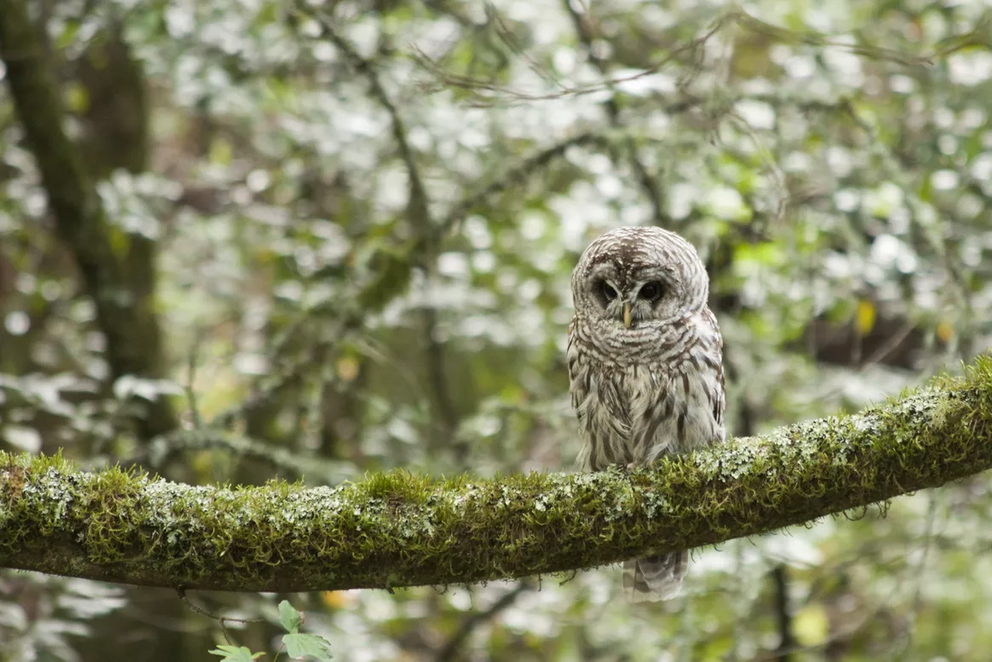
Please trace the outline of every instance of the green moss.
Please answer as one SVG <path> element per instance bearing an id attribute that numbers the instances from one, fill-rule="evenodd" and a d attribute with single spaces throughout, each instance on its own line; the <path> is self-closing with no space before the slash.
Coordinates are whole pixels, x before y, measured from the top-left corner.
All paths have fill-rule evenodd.
<path id="1" fill-rule="evenodd" d="M 310 489 L 278 480 L 256 488 L 181 485 L 115 467 L 95 474 L 78 471 L 60 457 L 0 456 L 0 565 L 107 580 L 160 585 L 237 590 L 302 590 L 468 582 L 589 567 L 617 561 L 645 551 L 685 548 L 751 535 L 855 508 L 981 471 L 992 466 L 992 360 L 984 356 L 960 378 L 939 378 L 930 387 L 853 416 L 805 422 L 759 437 L 734 439 L 717 448 L 628 473 L 618 467 L 595 474 L 536 473 L 500 476 L 486 482 L 463 476 L 434 480 L 404 471 L 368 474 L 362 482 Z"/>

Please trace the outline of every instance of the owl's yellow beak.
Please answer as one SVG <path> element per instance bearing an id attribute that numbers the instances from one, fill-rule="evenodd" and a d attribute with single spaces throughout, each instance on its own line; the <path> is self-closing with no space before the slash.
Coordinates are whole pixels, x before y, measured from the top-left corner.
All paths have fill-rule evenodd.
<path id="1" fill-rule="evenodd" d="M 623 313 L 624 324 L 626 328 L 630 329 L 632 322 L 632 315 L 631 306 L 630 302 L 624 302 Z"/>

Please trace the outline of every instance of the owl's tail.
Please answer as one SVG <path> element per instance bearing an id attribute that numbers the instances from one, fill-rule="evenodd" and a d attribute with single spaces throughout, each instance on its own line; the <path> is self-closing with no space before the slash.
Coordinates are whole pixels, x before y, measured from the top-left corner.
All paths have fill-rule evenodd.
<path id="1" fill-rule="evenodd" d="M 629 601 L 634 603 L 672 599 L 679 594 L 688 566 L 688 551 L 682 551 L 627 561 L 623 564 L 623 590 Z"/>

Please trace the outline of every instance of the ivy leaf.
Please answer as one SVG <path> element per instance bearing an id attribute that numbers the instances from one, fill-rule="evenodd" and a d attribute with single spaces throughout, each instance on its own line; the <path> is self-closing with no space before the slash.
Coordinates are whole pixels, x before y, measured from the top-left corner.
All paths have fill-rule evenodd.
<path id="1" fill-rule="evenodd" d="M 298 633 L 302 622 L 302 616 L 299 611 L 294 608 L 287 600 L 283 600 L 278 607 L 280 615 L 280 621 L 282 625 L 289 633 L 293 634 Z"/>
<path id="2" fill-rule="evenodd" d="M 294 658 L 300 658 L 306 656 L 314 658 L 318 660 L 325 661 L 333 659 L 331 652 L 331 646 L 329 642 L 321 636 L 310 634 L 288 634 L 283 636 L 283 640 L 289 657 Z"/>
<path id="3" fill-rule="evenodd" d="M 223 662 L 252 662 L 265 653 L 252 653 L 246 646 L 238 647 L 227 645 L 219 645 L 217 649 L 210 650 L 209 653 L 223 658 Z"/>

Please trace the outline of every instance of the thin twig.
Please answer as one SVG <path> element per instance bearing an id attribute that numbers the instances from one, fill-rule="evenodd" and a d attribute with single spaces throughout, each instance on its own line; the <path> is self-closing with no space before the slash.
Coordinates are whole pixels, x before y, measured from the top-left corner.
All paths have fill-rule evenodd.
<path id="1" fill-rule="evenodd" d="M 633 137 L 626 137 L 625 146 L 629 160 L 641 188 L 651 205 L 655 224 L 662 227 L 669 227 L 670 220 L 664 209 L 663 195 L 654 174 L 650 173 L 638 154 L 637 145 Z M 603 76 L 608 78 L 610 74 L 610 67 L 608 62 L 596 55 L 593 45 L 594 38 L 588 22 L 588 13 L 584 16 L 577 11 L 573 0 L 563 0 L 563 7 L 572 20 L 581 43 L 585 46 L 589 60 Z M 613 84 L 607 86 L 613 93 L 603 103 L 611 125 L 615 128 L 621 127 L 620 109 Z"/>
<path id="2" fill-rule="evenodd" d="M 221 628 L 226 641 L 230 645 L 234 645 L 225 623 L 232 623 L 247 624 L 264 622 L 265 619 L 260 618 L 250 619 L 242 619 L 222 616 L 197 605 L 190 600 L 187 595 L 185 589 L 180 587 L 175 590 L 181 601 L 191 610 L 196 613 L 200 614 L 218 622 Z"/>
<path id="3" fill-rule="evenodd" d="M 343 54 L 354 69 L 366 79 L 373 97 L 386 111 L 390 117 L 391 129 L 400 157 L 407 169 L 409 185 L 408 218 L 418 233 L 430 237 L 430 222 L 429 203 L 416 160 L 408 139 L 405 124 L 396 106 L 382 84 L 375 62 L 365 58 L 341 35 L 336 31 L 327 19 L 318 13 L 311 13 L 307 15 L 319 24 L 322 36 L 330 40 Z"/>
<path id="4" fill-rule="evenodd" d="M 908 623 L 901 643 L 900 658 L 903 658 L 912 646 L 917 618 L 923 607 L 923 588 L 926 583 L 926 568 L 928 560 L 934 541 L 933 531 L 936 519 L 938 492 L 931 492 L 925 523 L 924 544 L 919 563 L 913 570 L 914 579 L 916 584 L 911 607 L 907 615 Z"/>
<path id="5" fill-rule="evenodd" d="M 447 376 L 444 346 L 437 338 L 438 318 L 437 309 L 429 303 L 422 309 L 422 317 L 428 377 L 433 394 L 433 404 L 440 428 L 438 438 L 434 440 L 435 445 L 448 447 L 454 449 L 459 465 L 464 458 L 468 447 L 456 440 L 460 419 Z"/>
<path id="6" fill-rule="evenodd" d="M 559 99 L 570 96 L 582 96 L 614 89 L 617 85 L 638 80 L 653 75 L 684 55 L 690 55 L 695 52 L 724 27 L 725 22 L 718 20 L 702 35 L 672 50 L 662 59 L 635 73 L 618 76 L 609 76 L 597 82 L 579 86 L 564 86 L 556 92 L 548 93 L 529 93 L 479 78 L 458 74 L 447 70 L 437 59 L 433 58 L 414 45 L 414 58 L 418 63 L 441 81 L 443 87 L 455 87 L 471 93 L 478 98 L 472 105 L 484 107 L 494 105 L 497 101 L 505 103 L 509 101 L 533 102 Z M 440 86 L 429 86 L 429 89 L 436 89 Z M 490 93 L 483 97 L 482 92 Z"/>
<path id="7" fill-rule="evenodd" d="M 432 219 L 431 206 L 415 156 L 408 140 L 406 127 L 396 106 L 383 86 L 375 62 L 362 57 L 342 35 L 338 34 L 323 16 L 315 15 L 314 19 L 320 24 L 323 36 L 330 40 L 343 54 L 356 71 L 367 80 L 372 96 L 386 111 L 390 117 L 393 137 L 408 174 L 409 189 L 408 194 L 407 219 L 416 238 L 411 263 L 426 273 L 425 287 L 430 287 L 430 276 L 435 270 L 435 255 L 445 227 L 435 227 Z M 459 415 L 452 396 L 445 367 L 445 351 L 443 345 L 435 340 L 438 323 L 438 313 L 431 303 L 427 302 L 423 308 L 421 318 L 427 354 L 426 365 L 434 396 L 430 399 L 440 429 L 438 437 L 450 446 L 459 424 Z"/>
<path id="8" fill-rule="evenodd" d="M 148 465 L 154 468 L 162 466 L 169 458 L 181 453 L 193 451 L 224 451 L 243 459 L 252 459 L 264 462 L 277 469 L 296 477 L 306 476 L 315 483 L 336 484 L 355 477 L 359 474 L 351 463 L 337 462 L 301 455 L 285 448 L 242 435 L 237 435 L 215 427 L 207 426 L 191 430 L 179 429 L 156 438 L 141 447 L 137 453 L 127 458 L 126 463 L 139 463 Z"/>
<path id="9" fill-rule="evenodd" d="M 470 76 L 462 75 L 449 71 L 438 61 L 416 48 L 415 60 L 439 79 L 443 85 L 433 87 L 457 87 L 476 95 L 478 105 L 492 105 L 496 102 L 521 101 L 531 102 L 558 99 L 568 96 L 579 96 L 612 89 L 618 84 L 636 80 L 656 73 L 683 55 L 696 59 L 700 47 L 715 34 L 730 25 L 763 36 L 771 42 L 843 50 L 868 59 L 891 62 L 904 66 L 930 66 L 934 60 L 942 59 L 955 52 L 976 44 L 984 44 L 976 35 L 982 34 L 982 26 L 960 37 L 946 40 L 947 46 L 921 56 L 887 48 L 844 43 L 812 30 L 790 30 L 772 25 L 756 19 L 739 7 L 732 7 L 714 19 L 704 34 L 670 51 L 665 57 L 636 73 L 622 76 L 610 76 L 591 84 L 576 86 L 566 86 L 556 81 L 557 91 L 546 93 L 530 93 Z M 569 2 L 564 7 L 569 14 L 576 14 Z M 543 79 L 549 77 L 540 71 L 536 71 Z"/>
<path id="10" fill-rule="evenodd" d="M 453 207 L 439 225 L 445 231 L 456 229 L 458 225 L 471 211 L 485 203 L 489 199 L 508 190 L 513 186 L 523 184 L 530 176 L 556 159 L 562 157 L 570 147 L 599 143 L 604 145 L 607 141 L 602 133 L 588 131 L 569 138 L 542 150 L 527 158 L 478 191 L 470 194 L 457 203 Z"/>
<path id="11" fill-rule="evenodd" d="M 199 408 L 195 385 L 196 374 L 198 363 L 199 350 L 203 339 L 204 334 L 202 329 L 197 329 L 187 357 L 187 377 L 184 389 L 192 421 L 192 425 L 194 429 L 202 429 L 203 423 Z"/>
<path id="12" fill-rule="evenodd" d="M 506 24 L 495 6 L 490 2 L 485 2 L 486 14 L 496 34 L 505 45 L 517 56 L 526 62 L 531 71 L 550 84 L 562 90 L 567 88 L 555 74 L 553 70 L 542 66 L 532 58 L 526 49 L 522 47 L 512 30 Z"/>
<path id="13" fill-rule="evenodd" d="M 775 610 L 779 631 L 779 644 L 776 650 L 777 655 L 776 662 L 791 662 L 792 657 L 790 651 L 796 644 L 792 629 L 792 620 L 789 602 L 789 592 L 788 571 L 785 564 L 779 564 L 773 569 L 771 574 L 775 588 Z"/>
<path id="14" fill-rule="evenodd" d="M 465 619 L 459 628 L 440 650 L 435 658 L 435 662 L 451 662 L 465 641 L 477 627 L 493 619 L 501 612 L 512 605 L 522 593 L 532 588 L 532 582 L 528 580 L 522 580 L 513 589 L 504 594 L 486 610 L 474 613 Z"/>

